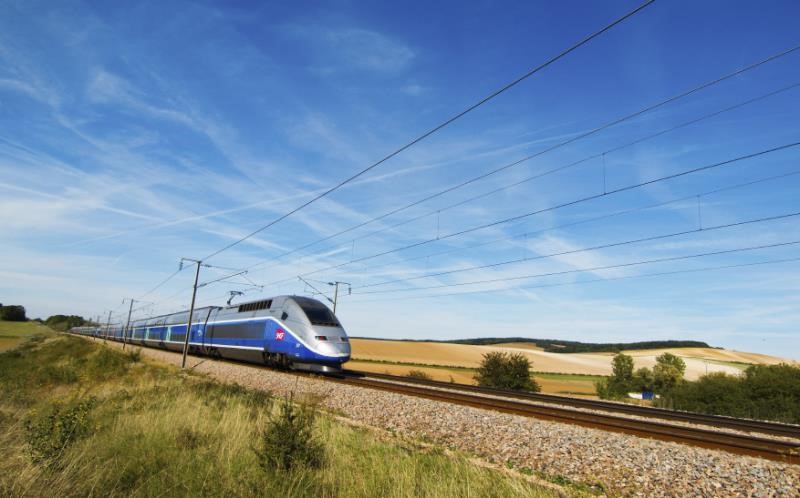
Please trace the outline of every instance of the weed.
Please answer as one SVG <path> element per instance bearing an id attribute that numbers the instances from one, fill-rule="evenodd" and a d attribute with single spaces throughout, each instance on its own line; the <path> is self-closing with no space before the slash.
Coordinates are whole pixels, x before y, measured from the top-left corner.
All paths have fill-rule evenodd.
<path id="1" fill-rule="evenodd" d="M 178 447 L 188 450 L 193 450 L 199 447 L 207 439 L 202 434 L 189 428 L 182 428 L 177 435 L 176 440 Z"/>
<path id="2" fill-rule="evenodd" d="M 429 380 L 433 379 L 430 375 L 423 371 L 419 370 L 410 370 L 406 376 L 406 377 L 414 379 Z"/>
<path id="3" fill-rule="evenodd" d="M 65 407 L 59 404 L 53 404 L 40 416 L 33 415 L 25 421 L 26 437 L 31 457 L 33 462 L 53 466 L 59 464 L 65 450 L 74 442 L 90 432 L 90 420 L 89 415 L 97 399 L 93 397 Z"/>
<path id="4" fill-rule="evenodd" d="M 313 431 L 317 412 L 316 407 L 307 404 L 295 405 L 292 395 L 281 403 L 277 412 L 271 416 L 268 425 L 260 434 L 258 446 L 254 449 L 260 465 L 265 472 L 272 473 L 275 469 L 287 471 L 297 467 L 318 468 L 322 466 L 324 455 L 324 447 L 316 438 Z"/>
<path id="5" fill-rule="evenodd" d="M 72 384 L 78 382 L 79 378 L 78 371 L 73 366 L 68 364 L 69 365 L 46 365 L 41 371 L 41 375 L 40 379 L 45 383 L 64 384 Z"/>
<path id="6" fill-rule="evenodd" d="M 128 359 L 129 359 L 131 363 L 137 363 L 141 361 L 142 355 L 141 348 L 135 348 L 137 349 L 132 349 L 127 353 Z"/>

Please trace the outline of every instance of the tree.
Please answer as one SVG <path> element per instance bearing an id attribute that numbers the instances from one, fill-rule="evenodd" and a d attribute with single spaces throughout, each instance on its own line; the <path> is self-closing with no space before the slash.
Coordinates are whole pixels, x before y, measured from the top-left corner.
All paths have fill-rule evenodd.
<path id="1" fill-rule="evenodd" d="M 612 378 L 621 383 L 630 381 L 632 377 L 634 368 L 634 362 L 632 357 L 623 353 L 619 352 L 612 358 Z"/>
<path id="2" fill-rule="evenodd" d="M 480 386 L 516 390 L 539 392 L 541 388 L 530 375 L 531 364 L 527 357 L 519 353 L 490 352 L 483 355 L 483 360 L 474 378 Z"/>
<path id="3" fill-rule="evenodd" d="M 669 365 L 675 367 L 680 374 L 682 378 L 685 373 L 686 367 L 684 360 L 677 356 L 667 352 L 666 352 L 656 358 L 656 363 L 659 365 Z"/>
<path id="4" fill-rule="evenodd" d="M 26 311 L 24 307 L 20 305 L 10 305 L 6 306 L 0 305 L 0 320 L 13 321 L 26 321 Z"/>
<path id="5" fill-rule="evenodd" d="M 653 369 L 654 381 L 654 390 L 662 394 L 670 391 L 682 382 L 686 367 L 685 363 L 681 358 L 669 353 L 664 353 L 656 358 L 656 364 Z"/>
<path id="6" fill-rule="evenodd" d="M 655 390 L 655 376 L 653 371 L 645 366 L 641 368 L 637 369 L 633 376 L 631 383 L 631 390 L 639 392 L 651 391 L 651 392 Z"/>

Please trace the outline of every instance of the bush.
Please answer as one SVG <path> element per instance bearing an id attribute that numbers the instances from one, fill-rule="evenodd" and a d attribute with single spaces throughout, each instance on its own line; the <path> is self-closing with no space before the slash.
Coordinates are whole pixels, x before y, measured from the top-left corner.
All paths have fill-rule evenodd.
<path id="1" fill-rule="evenodd" d="M 55 330 L 63 331 L 67 331 L 72 328 L 87 325 L 92 323 L 80 316 L 72 315 L 54 315 L 49 317 L 45 320 L 44 324 Z"/>
<path id="2" fill-rule="evenodd" d="M 291 395 L 281 403 L 276 414 L 271 416 L 267 427 L 261 432 L 258 445 L 254 451 L 263 470 L 268 473 L 273 473 L 275 469 L 287 471 L 299 467 L 319 468 L 322 464 L 324 455 L 324 447 L 317 439 L 313 432 L 317 409 L 314 405 L 308 404 L 296 405 Z"/>
<path id="3" fill-rule="evenodd" d="M 414 379 L 427 380 L 432 380 L 431 376 L 425 372 L 420 370 L 410 370 L 406 376 L 406 377 Z"/>
<path id="4" fill-rule="evenodd" d="M 57 404 L 52 405 L 42 416 L 35 415 L 25 421 L 26 437 L 32 462 L 53 466 L 58 465 L 65 451 L 73 442 L 89 433 L 89 414 L 95 403 L 95 398 L 90 398 L 67 407 Z"/>
<path id="5" fill-rule="evenodd" d="M 684 382 L 675 387 L 660 401 L 660 405 L 673 407 L 677 409 L 706 413 L 767 420 L 773 420 L 788 423 L 800 423 L 800 367 L 784 364 L 778 365 L 755 365 L 748 368 L 742 376 L 733 376 L 720 373 L 714 373 L 703 376 L 695 382 Z"/>
<path id="6" fill-rule="evenodd" d="M 0 305 L 0 320 L 13 321 L 26 321 L 26 311 L 24 307 L 19 305 L 10 305 L 6 306 Z"/>
<path id="7" fill-rule="evenodd" d="M 474 378 L 480 386 L 504 389 L 539 392 L 541 388 L 530 375 L 531 363 L 525 356 L 519 353 L 490 352 L 483 355 L 483 360 Z"/>

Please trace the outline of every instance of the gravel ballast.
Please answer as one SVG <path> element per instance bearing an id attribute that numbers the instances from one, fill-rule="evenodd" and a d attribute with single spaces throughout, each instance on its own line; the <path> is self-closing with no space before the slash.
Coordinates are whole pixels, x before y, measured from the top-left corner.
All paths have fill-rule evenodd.
<path id="1" fill-rule="evenodd" d="M 322 406 L 356 422 L 403 435 L 475 454 L 491 462 L 509 465 L 551 478 L 596 486 L 610 495 L 687 497 L 694 496 L 800 497 L 800 465 L 792 465 L 718 451 L 490 411 L 293 375 L 248 365 L 188 356 L 186 366 L 224 382 L 235 382 L 247 387 L 269 391 L 277 395 L 309 395 L 321 400 Z M 181 354 L 142 347 L 142 353 L 153 360 L 180 365 Z"/>

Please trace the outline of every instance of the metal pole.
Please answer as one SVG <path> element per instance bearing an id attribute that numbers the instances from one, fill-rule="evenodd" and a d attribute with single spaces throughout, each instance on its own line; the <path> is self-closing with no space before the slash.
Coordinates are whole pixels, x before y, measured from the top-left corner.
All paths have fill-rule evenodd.
<path id="1" fill-rule="evenodd" d="M 335 282 L 335 290 L 333 306 L 333 312 L 335 316 L 337 304 L 338 298 L 338 290 L 340 282 L 336 281 L 338 282 Z"/>
<path id="2" fill-rule="evenodd" d="M 200 267 L 202 262 L 199 260 L 188 260 L 195 262 L 197 266 L 193 289 L 193 293 L 192 297 L 187 326 L 184 343 L 181 369 L 185 368 L 190 332 L 191 334 L 192 317 L 194 309 L 199 276 Z"/>
<path id="3" fill-rule="evenodd" d="M 133 305 L 135 300 L 131 299 L 130 302 L 129 311 L 127 319 L 126 327 L 123 331 L 123 349 L 124 351 L 126 345 L 127 339 L 128 330 L 130 326 L 130 319 Z"/>
<path id="4" fill-rule="evenodd" d="M 112 310 L 109 310 L 108 314 L 107 323 L 105 329 L 105 330 L 102 335 L 103 335 L 103 341 L 105 345 L 108 334 L 109 329 Z"/>

